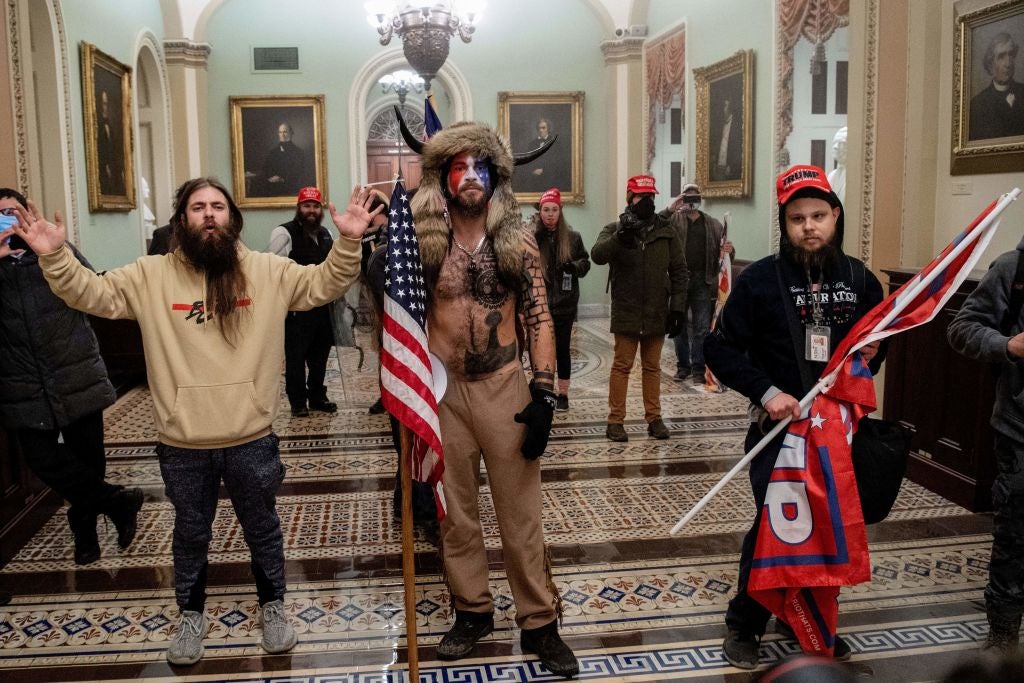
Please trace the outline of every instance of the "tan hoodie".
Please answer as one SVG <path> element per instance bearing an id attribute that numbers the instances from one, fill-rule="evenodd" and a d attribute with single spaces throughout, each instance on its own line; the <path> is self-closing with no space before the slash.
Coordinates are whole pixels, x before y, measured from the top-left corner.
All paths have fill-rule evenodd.
<path id="1" fill-rule="evenodd" d="M 235 347 L 230 346 L 222 336 L 215 320 L 204 314 L 205 274 L 189 265 L 179 251 L 163 256 L 148 256 L 99 276 L 80 264 L 68 247 L 39 257 L 40 265 L 53 291 L 71 307 L 100 317 L 136 319 L 140 325 L 159 441 L 175 447 L 213 449 L 245 443 L 268 434 L 279 407 L 280 381 L 284 352 L 284 324 L 288 310 L 308 310 L 339 298 L 359 276 L 360 240 L 343 237 L 338 238 L 324 263 L 307 267 L 271 253 L 253 252 L 239 244 L 240 265 L 247 281 L 247 299 L 239 302 L 240 323 Z"/>

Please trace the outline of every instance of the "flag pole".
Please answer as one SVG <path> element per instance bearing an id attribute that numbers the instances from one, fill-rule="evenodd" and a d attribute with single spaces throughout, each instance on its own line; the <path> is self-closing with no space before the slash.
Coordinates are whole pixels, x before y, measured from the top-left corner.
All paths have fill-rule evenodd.
<path id="1" fill-rule="evenodd" d="M 943 260 L 902 297 L 893 308 L 865 337 L 872 335 L 883 329 L 926 289 L 938 274 L 943 272 L 955 259 L 986 231 L 1011 202 L 1016 200 L 1022 191 L 1018 188 L 1014 189 L 1003 195 L 991 212 L 958 244 L 949 252 Z M 741 470 L 786 426 L 791 422 L 791 416 L 781 421 L 767 434 L 731 469 L 723 477 L 670 531 L 670 535 L 675 535 L 704 508 L 711 499 Z M 831 382 L 822 377 L 800 402 L 800 408 L 802 413 L 814 398 Z M 850 349 L 851 353 L 857 349 Z"/>
<path id="2" fill-rule="evenodd" d="M 402 534 L 402 559 L 404 591 L 404 610 L 406 623 L 409 682 L 416 683 L 419 679 L 415 587 L 415 553 L 413 531 L 411 460 L 412 456 L 409 428 L 402 424 L 400 428 L 400 451 Z"/>

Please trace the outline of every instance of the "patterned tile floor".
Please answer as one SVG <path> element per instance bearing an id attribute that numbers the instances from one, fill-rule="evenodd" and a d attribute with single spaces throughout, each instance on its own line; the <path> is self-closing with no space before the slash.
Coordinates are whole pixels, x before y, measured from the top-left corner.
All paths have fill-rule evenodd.
<path id="1" fill-rule="evenodd" d="M 330 363 L 329 390 L 341 406 L 339 413 L 292 420 L 284 409 L 275 424 L 288 474 L 279 501 L 288 561 L 287 613 L 300 634 L 300 644 L 287 656 L 265 657 L 257 644 L 260 632 L 246 549 L 230 506 L 222 501 L 215 523 L 207 616 L 211 626 L 204 661 L 188 670 L 169 667 L 162 656 L 177 619 L 170 554 L 171 507 L 164 498 L 153 451 L 155 436 L 145 387 L 128 392 L 106 413 L 109 479 L 147 491 L 137 538 L 128 551 L 117 551 L 113 528 L 100 527 L 103 558 L 88 567 L 75 567 L 63 510 L 56 513 L 0 573 L 0 587 L 16 594 L 11 604 L 0 608 L 0 679 L 24 681 L 120 680 L 397 682 L 408 680 L 401 574 L 400 527 L 390 516 L 395 459 L 385 417 L 368 415 L 365 408 L 376 399 L 376 355 L 368 350 L 361 370 L 354 350 L 346 349 Z M 638 371 L 631 380 L 627 444 L 612 444 L 603 438 L 610 354 L 607 320 L 584 320 L 577 326 L 571 411 L 558 414 L 544 465 L 544 527 L 565 609 L 563 633 L 580 656 L 582 681 L 754 680 L 722 661 L 723 613 L 736 581 L 736 552 L 754 511 L 744 476 L 728 486 L 679 538 L 667 531 L 741 455 L 745 402 L 733 392 L 712 395 L 671 379 L 674 363 L 669 346 L 664 352 L 663 411 L 674 437 L 665 442 L 648 439 L 640 408 Z M 933 681 L 959 659 L 970 655 L 986 631 L 981 594 L 987 574 L 991 523 L 907 480 L 889 520 L 869 530 L 873 580 L 841 592 L 841 630 L 855 652 L 850 668 L 860 677 L 886 681 Z M 480 501 L 486 544 L 493 556 L 492 587 L 497 607 L 496 631 L 480 643 L 472 659 L 445 664 L 436 660 L 433 649 L 450 623 L 448 599 L 431 537 L 417 529 L 416 621 L 421 649 L 420 681 L 553 680 L 535 659 L 519 650 L 514 606 L 500 560 L 500 542 L 485 479 Z M 795 652 L 796 644 L 770 633 L 762 643 L 762 662 L 775 662 Z"/>

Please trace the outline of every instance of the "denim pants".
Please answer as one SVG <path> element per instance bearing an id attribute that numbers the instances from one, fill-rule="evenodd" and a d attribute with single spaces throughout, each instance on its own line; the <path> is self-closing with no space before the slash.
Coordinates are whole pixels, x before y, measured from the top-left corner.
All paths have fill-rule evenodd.
<path id="1" fill-rule="evenodd" d="M 276 495 L 286 472 L 280 460 L 277 435 L 271 434 L 250 442 L 222 449 L 199 449 L 181 448 L 160 444 L 157 448 L 165 492 L 175 509 L 172 549 L 177 603 L 180 609 L 201 612 L 205 603 L 209 544 L 211 540 L 220 484 L 223 480 L 251 554 L 251 564 L 260 605 L 283 598 L 285 591 L 283 537 L 276 509 Z"/>
<path id="2" fill-rule="evenodd" d="M 705 364 L 703 349 L 704 340 L 709 332 L 717 291 L 705 283 L 703 278 L 692 274 L 688 288 L 687 309 L 689 320 L 679 335 L 673 339 L 678 369 L 687 369 L 695 371 L 703 371 Z"/>

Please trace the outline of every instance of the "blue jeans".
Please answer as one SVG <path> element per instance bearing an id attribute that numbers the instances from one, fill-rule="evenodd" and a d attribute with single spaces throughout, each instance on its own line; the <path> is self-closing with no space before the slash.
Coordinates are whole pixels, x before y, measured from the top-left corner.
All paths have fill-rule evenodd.
<path id="1" fill-rule="evenodd" d="M 703 347 L 704 340 L 710 329 L 711 319 L 714 312 L 716 289 L 706 284 L 702 277 L 694 277 L 692 273 L 688 289 L 687 308 L 689 320 L 679 335 L 673 339 L 677 361 L 677 370 L 689 370 L 703 372 L 705 365 Z"/>

